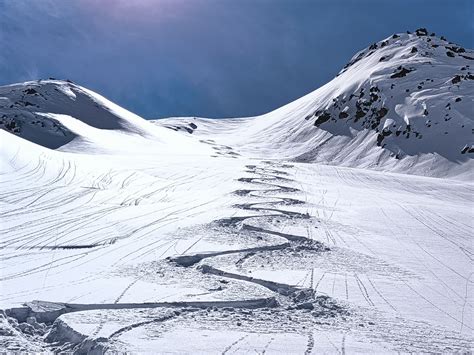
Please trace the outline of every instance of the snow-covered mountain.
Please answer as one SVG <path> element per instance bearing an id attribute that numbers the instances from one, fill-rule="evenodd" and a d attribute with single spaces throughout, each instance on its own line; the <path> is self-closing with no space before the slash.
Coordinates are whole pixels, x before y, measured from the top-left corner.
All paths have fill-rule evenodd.
<path id="1" fill-rule="evenodd" d="M 53 80 L 40 80 L 0 87 L 0 127 L 5 131 L 47 148 L 65 151 L 104 151 L 133 153 L 136 149 L 140 150 L 144 140 L 152 147 L 156 147 L 171 154 L 182 149 L 187 151 L 207 148 L 187 137 L 182 137 L 151 123 L 108 100 L 96 93 L 69 81 Z"/>
<path id="2" fill-rule="evenodd" d="M 424 29 L 419 29 L 413 33 L 395 34 L 357 53 L 331 82 L 298 100 L 260 117 L 217 121 L 198 119 L 188 122 L 182 119 L 157 120 L 155 125 L 205 136 L 207 131 L 216 139 L 247 151 L 265 152 L 269 157 L 290 159 L 302 162 L 322 162 L 346 166 L 372 168 L 431 176 L 445 177 L 464 176 L 473 168 L 474 145 L 473 136 L 474 127 L 472 115 L 474 111 L 474 71 L 470 66 L 474 59 L 474 52 L 435 36 Z M 127 135 L 155 136 L 158 140 L 167 135 L 138 117 L 91 91 L 67 81 L 45 80 L 0 87 L 0 127 L 35 143 L 51 148 L 58 148 L 81 136 L 83 140 L 105 142 L 99 135 L 106 130 L 115 130 Z"/>
<path id="3" fill-rule="evenodd" d="M 234 123 L 209 121 L 201 119 L 190 121 L 197 125 L 196 133 L 209 130 L 215 137 L 215 125 L 223 124 L 220 132 L 229 144 L 247 150 L 265 151 L 269 157 L 290 159 L 303 162 L 322 162 L 346 166 L 365 167 L 432 176 L 448 176 L 465 175 L 473 169 L 474 145 L 473 135 L 474 89 L 474 52 L 430 34 L 423 28 L 413 33 L 395 34 L 357 53 L 332 81 L 315 91 L 281 108 L 259 117 L 238 120 Z M 155 121 L 161 125 L 179 128 L 181 119 Z"/>
<path id="4" fill-rule="evenodd" d="M 473 80 L 469 65 L 474 53 L 420 30 L 413 34 L 396 34 L 358 53 L 333 81 L 302 98 L 260 117 L 215 120 L 192 117 L 147 121 L 93 92 L 68 81 L 44 80 L 0 87 L 0 225 L 0 352 L 11 353 L 259 353 L 470 353 L 474 334 L 473 231 L 472 134 Z"/>

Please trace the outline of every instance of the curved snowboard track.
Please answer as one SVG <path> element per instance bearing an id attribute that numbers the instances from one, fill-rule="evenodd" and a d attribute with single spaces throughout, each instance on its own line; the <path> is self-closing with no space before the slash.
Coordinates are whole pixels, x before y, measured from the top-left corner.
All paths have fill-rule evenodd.
<path id="1" fill-rule="evenodd" d="M 383 314 L 373 309 L 375 305 L 368 290 L 370 286 L 393 310 L 398 311 L 384 297 L 369 277 L 366 284 L 355 271 L 353 276 L 357 286 L 367 303 L 366 307 L 357 307 L 331 298 L 317 290 L 327 274 L 315 279 L 313 267 L 303 280 L 294 284 L 278 282 L 247 275 L 256 259 L 271 260 L 279 265 L 278 256 L 285 254 L 294 254 L 296 259 L 309 255 L 313 257 L 341 253 L 336 246 L 331 247 L 312 238 L 312 233 L 308 231 L 306 236 L 288 233 L 269 227 L 275 223 L 294 223 L 323 228 L 323 220 L 300 210 L 308 203 L 297 198 L 303 192 L 289 176 L 293 165 L 262 160 L 259 165 L 247 165 L 245 173 L 253 175 L 236 179 L 255 188 L 235 190 L 233 194 L 250 201 L 233 205 L 249 215 L 221 218 L 211 223 L 211 227 L 223 231 L 229 240 L 238 234 L 261 242 L 263 237 L 269 238 L 260 246 L 211 252 L 188 253 L 169 257 L 164 262 L 171 271 L 189 272 L 191 279 L 196 272 L 216 278 L 223 282 L 241 282 L 265 288 L 271 295 L 267 297 L 216 301 L 191 301 L 128 303 L 119 302 L 136 283 L 147 275 L 140 276 L 126 287 L 114 303 L 84 304 L 39 301 L 27 302 L 23 307 L 6 310 L 4 317 L 14 323 L 29 324 L 22 331 L 29 341 L 42 344 L 39 348 L 57 351 L 73 351 L 79 353 L 99 353 L 120 350 L 123 345 L 121 339 L 141 329 L 159 329 L 163 333 L 167 328 L 184 324 L 212 330 L 216 321 L 225 327 L 247 329 L 251 332 L 243 335 L 224 348 L 223 354 L 231 350 L 245 352 L 244 340 L 249 338 L 249 334 L 293 334 L 306 337 L 306 348 L 302 351 L 308 354 L 315 350 L 315 336 L 336 330 L 342 337 L 342 346 L 337 345 L 330 335 L 325 336 L 332 352 L 345 352 L 346 333 L 374 339 L 382 344 L 384 349 L 408 351 L 436 351 L 445 350 L 462 351 L 469 348 L 469 340 L 429 326 Z M 61 315 L 85 314 L 89 312 L 100 314 L 100 320 L 94 331 L 88 334 L 73 329 Z M 117 327 L 106 336 L 101 336 L 108 324 L 106 312 L 130 312 L 136 310 L 153 312 L 123 326 Z M 272 338 L 262 348 L 263 353 L 268 353 Z M 345 292 L 348 301 L 349 294 L 346 275 Z M 226 270 L 231 265 L 235 265 L 232 269 L 241 270 L 237 272 Z M 291 209 L 294 205 L 300 209 Z"/>

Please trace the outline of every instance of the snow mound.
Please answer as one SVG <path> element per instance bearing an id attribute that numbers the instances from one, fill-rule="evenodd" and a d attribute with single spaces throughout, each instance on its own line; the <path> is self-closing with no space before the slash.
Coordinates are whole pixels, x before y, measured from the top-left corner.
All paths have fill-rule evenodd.
<path id="1" fill-rule="evenodd" d="M 203 145 L 190 139 L 153 124 L 117 105 L 94 92 L 69 81 L 55 80 L 40 80 L 4 86 L 0 87 L 0 128 L 33 143 L 52 149 L 59 149 L 81 153 L 102 152 L 107 151 L 112 153 L 142 151 L 140 146 L 149 145 L 152 152 L 155 146 L 162 152 L 166 151 L 172 153 L 182 149 L 188 153 L 191 147 L 195 153 L 196 147 Z"/>
<path id="2" fill-rule="evenodd" d="M 126 115 L 124 110 L 115 105 L 98 95 L 69 81 L 49 80 L 41 80 L 0 87 L 0 127 L 33 142 L 51 148 L 57 148 L 73 140 L 79 133 L 60 119 L 65 115 L 73 117 L 85 124 L 94 128 L 110 130 L 121 130 L 132 133 L 141 134 L 145 133 L 137 122 L 140 118 L 130 113 Z"/>

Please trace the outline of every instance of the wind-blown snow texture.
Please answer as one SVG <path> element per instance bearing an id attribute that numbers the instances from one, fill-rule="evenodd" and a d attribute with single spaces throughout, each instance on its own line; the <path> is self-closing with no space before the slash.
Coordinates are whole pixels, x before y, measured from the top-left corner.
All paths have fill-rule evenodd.
<path id="1" fill-rule="evenodd" d="M 0 186 L 1 242 L 0 348 L 6 352 L 21 351 L 240 353 L 315 353 L 470 352 L 472 344 L 473 320 L 472 240 L 473 220 L 473 76 L 470 67 L 474 53 L 419 29 L 413 34 L 397 34 L 356 54 L 334 80 L 309 95 L 261 117 L 218 120 L 185 117 L 148 122 L 88 90 L 70 82 L 47 80 L 0 87 Z"/>

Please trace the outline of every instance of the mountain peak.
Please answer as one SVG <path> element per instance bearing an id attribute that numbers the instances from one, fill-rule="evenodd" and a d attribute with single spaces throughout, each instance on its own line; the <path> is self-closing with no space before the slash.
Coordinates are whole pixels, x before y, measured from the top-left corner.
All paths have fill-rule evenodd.
<path id="1" fill-rule="evenodd" d="M 70 142 L 80 134 L 76 128 L 78 124 L 88 126 L 92 128 L 106 130 L 118 130 L 129 133 L 146 134 L 145 130 L 140 125 L 142 119 L 109 101 L 101 96 L 68 80 L 58 80 L 51 78 L 47 80 L 32 81 L 0 87 L 0 128 L 22 137 L 35 143 L 54 149 L 62 146 Z"/>
<path id="2" fill-rule="evenodd" d="M 385 62 L 388 66 L 393 61 L 397 63 L 404 61 L 407 63 L 413 62 L 418 63 L 423 60 L 428 61 L 432 58 L 442 61 L 445 59 L 449 62 L 449 58 L 465 60 L 474 60 L 474 53 L 460 46 L 446 40 L 443 36 L 437 37 L 435 33 L 430 33 L 424 28 L 419 28 L 414 33 L 408 32 L 395 34 L 371 45 L 355 54 L 339 73 L 339 75 L 347 71 L 358 62 L 366 58 L 373 57 L 373 61 Z"/>
<path id="3" fill-rule="evenodd" d="M 474 152 L 473 130 L 474 92 L 474 76 L 471 68 L 474 58 L 474 52 L 452 43 L 421 27 L 414 32 L 394 34 L 358 52 L 332 81 L 303 97 L 270 113 L 244 121 L 245 135 L 238 129 L 231 129 L 229 140 L 235 140 L 246 150 L 265 150 L 269 156 L 286 158 L 307 162 L 320 162 L 347 166 L 364 167 L 433 176 L 453 176 L 466 173 L 472 167 Z"/>
<path id="4" fill-rule="evenodd" d="M 362 150 L 356 160 L 376 156 L 376 164 L 392 164 L 391 159 L 400 160 L 406 158 L 411 161 L 421 154 L 432 154 L 443 157 L 452 162 L 459 162 L 471 159 L 474 152 L 472 111 L 474 106 L 474 76 L 470 66 L 474 57 L 473 51 L 454 44 L 422 28 L 412 33 L 396 34 L 376 43 L 357 53 L 333 80 L 321 88 L 297 101 L 299 105 L 306 105 L 309 112 L 301 116 L 316 128 L 312 131 L 308 127 L 306 135 L 300 131 L 294 136 L 300 141 L 306 139 L 315 144 L 310 151 L 302 152 L 300 159 L 308 160 L 321 159 L 320 144 L 312 137 L 320 137 L 326 132 L 339 141 L 337 149 L 332 153 L 326 153 L 331 144 L 323 144 L 327 161 L 345 161 L 354 148 L 353 142 L 358 142 L 357 151 Z M 346 150 L 345 157 L 339 154 Z"/>
<path id="5" fill-rule="evenodd" d="M 421 28 L 412 33 L 394 34 L 358 52 L 333 80 L 311 93 L 270 113 L 255 118 L 223 120 L 221 125 L 212 120 L 214 127 L 222 126 L 217 133 L 207 122 L 208 131 L 251 153 L 256 150 L 267 151 L 269 156 L 307 162 L 318 162 L 372 168 L 434 176 L 453 176 L 466 173 L 472 165 L 474 153 L 473 131 L 474 81 L 471 65 L 474 58 L 474 51 L 456 45 Z M 180 138 L 179 130 L 199 137 L 204 120 L 194 120 L 181 130 L 182 123 L 163 120 L 157 127 L 95 93 L 69 81 L 50 79 L 0 87 L 0 128 L 38 144 L 51 148 L 58 148 L 79 137 L 87 141 L 110 142 L 108 131 L 118 132 L 121 138 L 132 135 L 151 136 L 155 139 L 169 142 Z"/>

